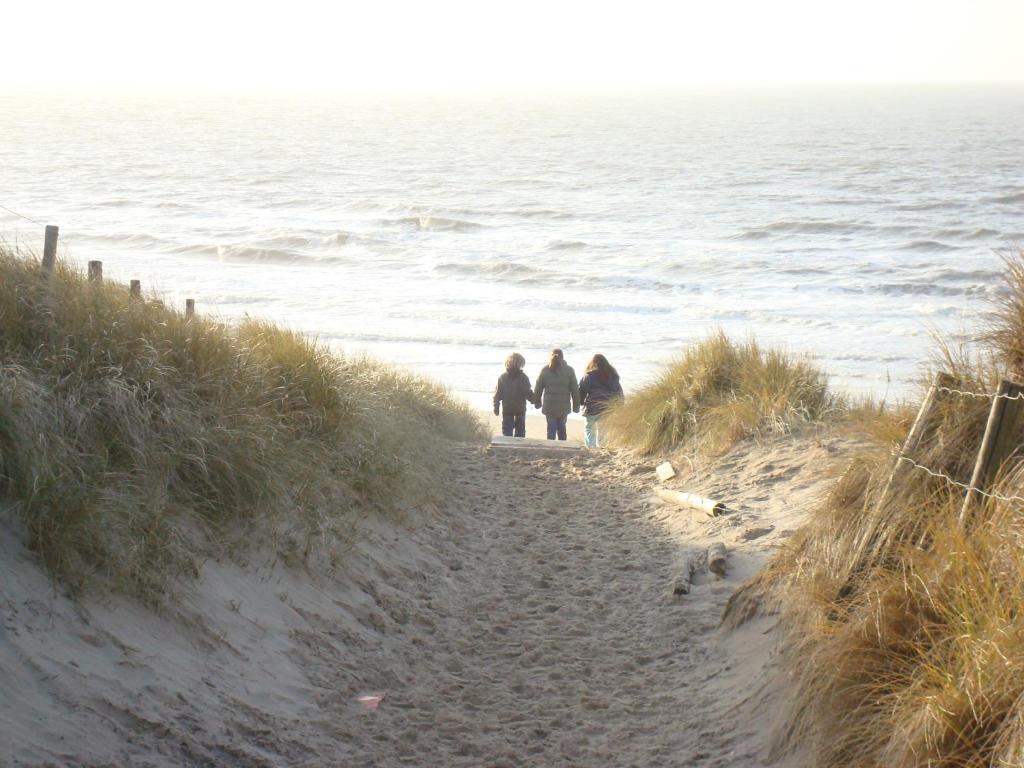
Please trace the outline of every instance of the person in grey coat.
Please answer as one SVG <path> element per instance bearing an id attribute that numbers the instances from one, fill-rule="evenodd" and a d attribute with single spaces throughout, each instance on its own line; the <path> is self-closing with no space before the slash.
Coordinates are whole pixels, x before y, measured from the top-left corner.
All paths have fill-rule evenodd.
<path id="1" fill-rule="evenodd" d="M 547 439 L 567 440 L 566 421 L 570 412 L 579 413 L 580 399 L 579 385 L 572 367 L 566 363 L 561 349 L 553 349 L 550 355 L 549 364 L 542 369 L 536 381 L 534 405 L 541 409 L 547 420 Z"/>
<path id="2" fill-rule="evenodd" d="M 499 416 L 499 409 L 502 416 L 502 432 L 503 436 L 526 437 L 526 419 L 527 401 L 532 402 L 534 395 L 529 377 L 522 370 L 525 365 L 525 359 L 520 353 L 511 353 L 505 361 L 505 371 L 498 379 L 493 399 L 494 414 Z"/>

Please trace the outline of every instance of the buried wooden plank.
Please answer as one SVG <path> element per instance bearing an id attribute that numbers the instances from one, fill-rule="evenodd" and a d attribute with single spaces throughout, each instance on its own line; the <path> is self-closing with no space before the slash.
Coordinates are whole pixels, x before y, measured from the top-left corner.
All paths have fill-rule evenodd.
<path id="1" fill-rule="evenodd" d="M 709 516 L 716 517 L 727 512 L 729 508 L 722 502 L 710 499 L 694 494 L 682 492 L 657 486 L 654 493 L 660 498 L 671 503 L 703 512 Z"/>
<path id="2" fill-rule="evenodd" d="M 563 441 L 534 438 L 521 438 L 501 436 L 493 436 L 489 447 L 494 448 L 523 449 L 534 449 L 557 450 L 571 452 L 582 450 L 583 446 L 579 440 L 567 440 Z"/>

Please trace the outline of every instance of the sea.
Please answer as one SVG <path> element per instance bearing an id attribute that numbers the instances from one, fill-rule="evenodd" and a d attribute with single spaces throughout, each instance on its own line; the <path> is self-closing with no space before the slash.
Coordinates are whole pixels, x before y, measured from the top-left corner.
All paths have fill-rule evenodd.
<path id="1" fill-rule="evenodd" d="M 814 358 L 839 390 L 894 400 L 912 395 L 938 335 L 961 342 L 976 335 L 1002 291 L 1002 257 L 1024 246 L 1024 86 L 959 86 L 825 87 L 588 93 L 284 95 L 148 95 L 0 92 L 0 237 L 16 247 L 40 250 L 44 223 L 60 225 L 62 256 L 80 264 L 100 258 L 107 279 L 141 279 L 144 288 L 180 308 L 192 296 L 199 312 L 229 320 L 250 316 L 275 320 L 347 353 L 367 353 L 435 378 L 484 408 L 508 352 L 520 351 L 533 378 L 556 346 L 580 374 L 593 353 L 603 353 L 619 369 L 627 393 L 659 374 L 665 362 L 716 329 Z"/>

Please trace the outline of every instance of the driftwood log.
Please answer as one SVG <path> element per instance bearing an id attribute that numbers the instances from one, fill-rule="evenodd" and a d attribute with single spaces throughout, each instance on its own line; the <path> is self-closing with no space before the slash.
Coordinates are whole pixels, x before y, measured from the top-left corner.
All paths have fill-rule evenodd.
<path id="1" fill-rule="evenodd" d="M 658 497 L 673 504 L 701 511 L 712 517 L 716 517 L 727 512 L 727 506 L 722 502 L 710 499 L 694 494 L 687 493 L 661 487 L 656 487 L 655 492 Z"/>
<path id="2" fill-rule="evenodd" d="M 689 552 L 681 551 L 675 557 L 673 578 L 671 584 L 671 595 L 676 596 L 685 595 L 689 594 L 692 586 L 692 580 L 696 567 L 696 562 Z"/>
<path id="3" fill-rule="evenodd" d="M 708 570 L 720 577 L 724 577 L 726 573 L 727 563 L 727 552 L 724 544 L 717 542 L 709 546 L 707 553 L 708 566 Z"/>

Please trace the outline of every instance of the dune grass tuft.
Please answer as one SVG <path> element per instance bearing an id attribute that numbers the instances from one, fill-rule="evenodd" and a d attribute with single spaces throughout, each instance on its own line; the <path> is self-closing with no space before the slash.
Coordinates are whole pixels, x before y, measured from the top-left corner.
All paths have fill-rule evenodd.
<path id="1" fill-rule="evenodd" d="M 670 363 L 655 381 L 632 394 L 606 416 L 609 433 L 618 444 L 634 448 L 646 454 L 669 452 L 687 444 L 714 454 L 750 434 L 765 431 L 782 432 L 798 423 L 818 420 L 836 406 L 836 399 L 829 393 L 826 377 L 809 361 L 791 356 L 779 350 L 762 348 L 755 342 L 735 343 L 720 330 L 686 349 L 680 357 Z"/>
<path id="2" fill-rule="evenodd" d="M 125 284 L 93 284 L 62 263 L 51 277 L 42 275 L 37 261 L 0 248 L 0 491 L 23 521 L 31 542 L 57 577 L 75 587 L 98 575 L 116 587 L 155 601 L 213 550 L 263 537 L 289 557 L 334 556 L 361 515 L 401 511 L 435 498 L 446 440 L 481 440 L 482 426 L 469 407 L 440 386 L 365 357 L 337 355 L 294 332 L 252 319 L 233 326 L 200 316 L 190 320 L 156 300 L 131 299 Z"/>
<path id="3" fill-rule="evenodd" d="M 801 751 L 810 765 L 826 768 L 849 766 L 905 767 L 1024 766 L 1024 530 L 1024 505 L 1019 501 L 987 500 L 961 524 L 962 489 L 910 467 L 894 472 L 893 441 L 889 428 L 878 433 L 876 448 L 856 457 L 809 521 L 743 592 L 755 592 L 782 617 L 784 668 L 793 685 L 786 727 L 778 735 L 778 751 Z M 1024 334 L 1024 255 L 1008 261 L 1007 288 L 995 312 L 993 324 L 975 349 L 940 350 L 941 366 L 959 380 L 964 391 L 991 392 L 1000 378 L 1019 370 L 1020 341 Z M 962 482 L 968 481 L 991 402 L 981 398 L 951 397 L 913 460 Z M 1018 452 L 1005 467 L 994 491 L 1009 497 L 1024 497 L 1024 465 Z M 731 608 L 736 611 L 745 601 L 734 600 Z M 890 493 L 881 496 L 891 477 Z"/>

